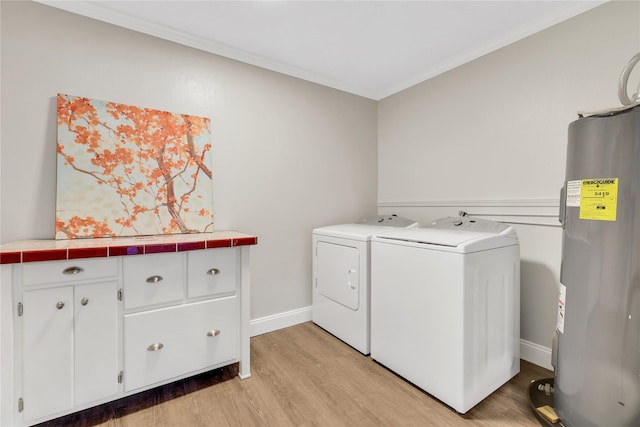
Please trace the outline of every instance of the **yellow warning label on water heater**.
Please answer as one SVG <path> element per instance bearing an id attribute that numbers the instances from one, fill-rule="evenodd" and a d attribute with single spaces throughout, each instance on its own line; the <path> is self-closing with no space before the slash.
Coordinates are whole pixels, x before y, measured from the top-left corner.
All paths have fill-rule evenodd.
<path id="1" fill-rule="evenodd" d="M 580 200 L 580 219 L 608 221 L 616 221 L 618 190 L 618 178 L 599 178 L 597 179 L 584 179 L 581 181 Z"/>

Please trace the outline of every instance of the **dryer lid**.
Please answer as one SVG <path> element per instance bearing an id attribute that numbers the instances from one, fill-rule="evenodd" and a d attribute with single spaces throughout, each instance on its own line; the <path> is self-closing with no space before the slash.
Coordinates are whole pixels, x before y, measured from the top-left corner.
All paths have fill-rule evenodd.
<path id="1" fill-rule="evenodd" d="M 418 223 L 412 220 L 394 215 L 379 215 L 364 220 L 360 223 L 343 224 L 320 227 L 313 230 L 313 235 L 320 235 L 360 241 L 370 241 L 373 235 L 388 230 L 417 227 Z"/>
<path id="2" fill-rule="evenodd" d="M 317 228 L 313 230 L 313 234 L 316 235 L 334 237 L 353 240 L 364 241 L 370 241 L 373 235 L 387 230 L 391 230 L 394 228 L 374 225 L 358 224 L 339 224 L 341 225 L 336 225 Z"/>

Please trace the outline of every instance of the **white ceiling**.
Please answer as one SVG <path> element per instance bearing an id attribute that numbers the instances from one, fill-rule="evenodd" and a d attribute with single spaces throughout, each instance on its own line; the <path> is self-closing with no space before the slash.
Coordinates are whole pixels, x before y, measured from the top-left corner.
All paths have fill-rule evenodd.
<path id="1" fill-rule="evenodd" d="M 383 98 L 599 5 L 604 1 L 300 1 L 43 1 L 45 4 L 272 70 L 376 100 Z"/>

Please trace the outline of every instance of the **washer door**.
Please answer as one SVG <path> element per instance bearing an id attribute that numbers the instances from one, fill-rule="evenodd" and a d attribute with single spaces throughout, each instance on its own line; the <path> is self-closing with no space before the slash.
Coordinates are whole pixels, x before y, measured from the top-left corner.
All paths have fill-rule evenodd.
<path id="1" fill-rule="evenodd" d="M 358 310 L 359 306 L 359 291 L 360 277 L 359 266 L 360 254 L 358 248 L 325 242 L 317 242 L 315 250 L 316 272 L 315 284 L 317 288 L 318 293 L 352 310 Z"/>

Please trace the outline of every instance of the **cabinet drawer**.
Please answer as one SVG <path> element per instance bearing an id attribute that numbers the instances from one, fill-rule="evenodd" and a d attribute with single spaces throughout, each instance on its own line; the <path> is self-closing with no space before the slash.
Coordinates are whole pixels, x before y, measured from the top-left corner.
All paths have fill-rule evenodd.
<path id="1" fill-rule="evenodd" d="M 127 315 L 124 316 L 124 344 L 125 348 L 124 365 L 125 390 L 129 391 L 186 374 L 225 362 L 233 363 L 239 357 L 239 328 L 238 305 L 235 295 L 223 298 Z"/>
<path id="2" fill-rule="evenodd" d="M 165 253 L 163 254 L 153 254 L 131 257 L 124 257 L 123 262 L 124 298 L 125 309 L 130 309 L 152 305 L 181 301 L 184 299 L 184 253 Z"/>
<path id="3" fill-rule="evenodd" d="M 188 275 L 188 285 L 187 292 L 188 298 L 194 298 L 235 292 L 236 288 L 237 268 L 237 248 L 218 248 L 216 249 L 202 250 L 189 252 L 187 255 Z"/>
<path id="4" fill-rule="evenodd" d="M 83 259 L 59 261 L 51 261 L 27 263 L 23 265 L 23 282 L 24 286 L 48 283 L 68 283 L 78 281 L 90 280 L 100 278 L 115 277 L 118 273 L 118 260 L 115 258 L 101 258 L 97 259 Z"/>

